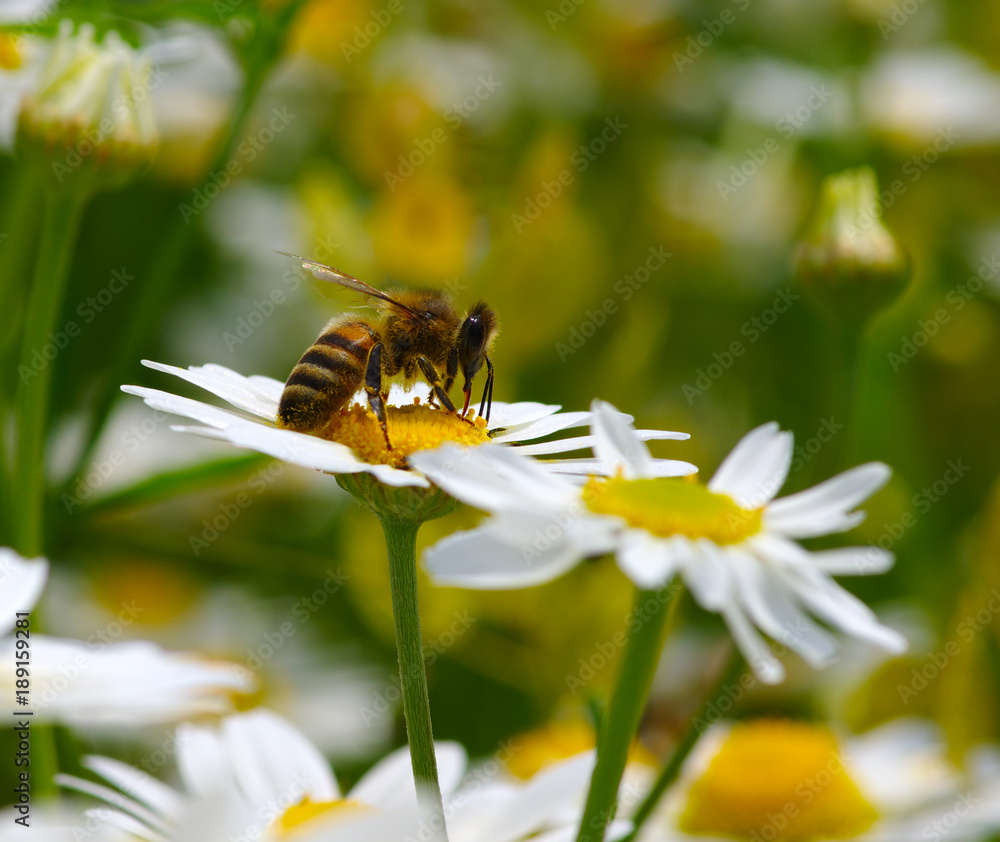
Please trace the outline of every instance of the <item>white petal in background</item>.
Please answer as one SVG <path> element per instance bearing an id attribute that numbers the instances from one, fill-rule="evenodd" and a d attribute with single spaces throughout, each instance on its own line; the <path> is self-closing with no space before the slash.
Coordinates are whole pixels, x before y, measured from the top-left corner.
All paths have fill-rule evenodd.
<path id="1" fill-rule="evenodd" d="M 31 641 L 32 680 L 30 702 L 38 719 L 76 726 L 114 729 L 178 721 L 210 713 L 224 713 L 232 709 L 232 694 L 252 690 L 254 683 L 249 671 L 231 663 L 206 661 L 190 655 L 168 653 L 153 644 L 137 641 L 95 646 L 72 640 L 33 635 Z M 12 638 L 0 642 L 0 694 L 11 699 L 14 693 L 14 642 Z"/>

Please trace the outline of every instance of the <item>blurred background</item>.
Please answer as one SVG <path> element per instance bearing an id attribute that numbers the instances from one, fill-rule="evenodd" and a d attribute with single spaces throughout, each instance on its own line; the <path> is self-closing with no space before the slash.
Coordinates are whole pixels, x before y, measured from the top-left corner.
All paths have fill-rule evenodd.
<path id="1" fill-rule="evenodd" d="M 724 0 L 548 0 L 542 3 L 429 0 L 10 2 L 0 12 L 0 271 L 11 279 L 0 334 L 5 408 L 13 401 L 20 330 L 40 225 L 41 192 L 14 142 L 17 113 L 62 19 L 94 25 L 99 40 L 112 30 L 148 56 L 159 147 L 144 172 L 121 189 L 99 193 L 86 205 L 58 324 L 79 326 L 53 361 L 54 395 L 46 436 L 46 552 L 55 568 L 43 608 L 52 633 L 148 639 L 246 663 L 261 684 L 253 699 L 281 711 L 322 746 L 348 781 L 403 738 L 383 540 L 375 520 L 325 476 L 170 431 L 171 420 L 117 391 L 126 382 L 211 398 L 138 364 L 142 357 L 180 366 L 213 363 L 282 380 L 328 319 L 357 301 L 307 277 L 276 250 L 300 253 L 384 287 L 402 283 L 450 290 L 463 307 L 483 297 L 499 312 L 503 330 L 495 350 L 497 400 L 536 400 L 582 410 L 597 395 L 636 417 L 637 426 L 690 431 L 690 443 L 658 443 L 654 454 L 696 462 L 706 478 L 747 430 L 772 418 L 795 433 L 797 448 L 787 492 L 865 460 L 887 461 L 895 474 L 850 540 L 893 549 L 898 564 L 885 576 L 843 582 L 912 639 L 911 653 L 895 661 L 851 645 L 838 665 L 818 676 L 789 658 L 790 682 L 746 697 L 740 710 L 828 717 L 858 732 L 898 715 L 930 716 L 944 727 L 954 757 L 999 734 L 1000 550 L 997 423 L 1000 416 L 1000 5 L 984 0 Z M 602 559 L 542 588 L 495 594 L 426 587 L 421 592 L 435 736 L 461 740 L 474 756 L 494 752 L 500 740 L 560 721 L 571 741 L 614 677 L 614 660 L 596 648 L 622 626 L 632 591 L 613 563 Z M 867 325 L 852 398 L 846 395 L 837 333 L 796 282 L 792 258 L 827 176 L 862 165 L 875 169 L 883 220 L 912 259 L 911 285 Z M 671 742 L 726 658 L 722 625 L 684 601 L 643 730 L 654 752 Z M 60 730 L 60 750 L 69 765 L 80 751 L 107 750 L 121 734 Z M 465 509 L 422 528 L 425 544 L 478 520 Z M 113 751 L 137 760 L 168 737 L 166 727 Z M 238 498 L 250 500 L 220 533 L 210 523 Z M 13 530 L 11 509 L 0 513 L 4 544 Z"/>

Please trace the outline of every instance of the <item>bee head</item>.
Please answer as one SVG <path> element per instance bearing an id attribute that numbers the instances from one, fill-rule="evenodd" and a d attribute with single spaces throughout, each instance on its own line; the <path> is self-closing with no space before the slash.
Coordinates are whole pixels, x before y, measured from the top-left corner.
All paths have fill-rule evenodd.
<path id="1" fill-rule="evenodd" d="M 471 309 L 459 328 L 457 347 L 459 366 L 465 378 L 467 392 L 472 380 L 483 366 L 487 353 L 499 330 L 499 325 L 495 312 L 487 306 L 485 302 L 479 302 Z"/>

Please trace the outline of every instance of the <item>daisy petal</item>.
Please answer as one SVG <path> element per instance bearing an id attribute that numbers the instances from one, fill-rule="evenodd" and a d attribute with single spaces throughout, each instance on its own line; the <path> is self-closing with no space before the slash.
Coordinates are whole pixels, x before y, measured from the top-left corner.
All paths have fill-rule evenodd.
<path id="1" fill-rule="evenodd" d="M 614 473 L 621 470 L 626 478 L 632 479 L 649 476 L 649 469 L 653 461 L 648 449 L 622 414 L 608 402 L 594 400 L 591 406 L 593 415 L 591 426 L 594 442 L 594 452 L 598 460 L 607 466 L 609 473 Z"/>
<path id="2" fill-rule="evenodd" d="M 228 788 L 233 778 L 232 771 L 219 736 L 210 728 L 189 723 L 183 723 L 177 727 L 176 738 L 179 749 L 177 757 L 178 772 L 187 790 L 199 796 L 207 798 Z"/>
<path id="3" fill-rule="evenodd" d="M 148 828 L 161 831 L 168 831 L 167 826 L 161 818 L 151 811 L 137 802 L 117 791 L 96 783 L 68 775 L 56 775 L 55 779 L 58 784 L 89 795 L 114 806 L 137 819 Z"/>
<path id="4" fill-rule="evenodd" d="M 869 545 L 815 551 L 810 553 L 811 558 L 820 570 L 829 575 L 861 575 L 880 574 L 886 572 L 893 566 L 895 559 L 892 553 L 877 546 Z"/>
<path id="5" fill-rule="evenodd" d="M 313 802 L 324 802 L 339 798 L 340 793 L 326 760 L 307 738 L 285 720 L 266 709 L 258 709 L 245 714 L 227 717 L 222 724 L 222 738 L 236 778 L 242 791 L 255 803 L 273 803 L 292 794 L 299 798 L 308 796 Z"/>
<path id="6" fill-rule="evenodd" d="M 498 401 L 494 401 L 491 410 L 490 427 L 505 429 L 529 425 L 548 417 L 555 415 L 562 407 L 558 405 L 549 405 L 528 401 L 512 403 Z M 567 413 L 567 415 L 586 415 L 586 413 Z"/>
<path id="7" fill-rule="evenodd" d="M 741 611 L 737 607 L 730 605 L 723 608 L 721 613 L 733 636 L 734 641 L 755 674 L 764 684 L 778 684 L 784 679 L 785 670 L 763 639 Z"/>
<path id="8" fill-rule="evenodd" d="M 374 765 L 349 792 L 349 798 L 385 811 L 395 810 L 417 805 L 409 749 L 404 747 L 395 751 Z M 437 742 L 434 746 L 442 792 L 445 798 L 456 789 L 465 771 L 468 762 L 466 752 L 460 744 L 451 742 Z"/>
<path id="9" fill-rule="evenodd" d="M 766 525 L 790 537 L 805 538 L 845 531 L 854 526 L 864 518 L 864 514 L 859 512 L 851 513 L 852 509 L 870 496 L 887 482 L 891 474 L 890 468 L 882 463 L 874 462 L 851 469 L 809 489 L 785 497 L 772 503 L 765 514 Z"/>
<path id="10" fill-rule="evenodd" d="M 720 466 L 707 485 L 711 491 L 728 495 L 740 506 L 747 509 L 756 509 L 770 502 L 784 484 L 791 462 L 793 446 L 793 439 L 790 433 L 780 431 L 776 422 L 771 422 L 757 428 L 744 436 Z"/>
<path id="11" fill-rule="evenodd" d="M 31 610 L 37 602 L 45 585 L 48 569 L 48 562 L 42 558 L 27 560 L 10 548 L 0 548 L 0 636 L 4 635 L 14 628 L 17 618 L 15 613 Z"/>
<path id="12" fill-rule="evenodd" d="M 673 539 L 663 539 L 640 529 L 628 529 L 622 537 L 616 554 L 618 565 L 637 587 L 649 590 L 662 587 L 678 569 L 682 557 Z"/>
<path id="13" fill-rule="evenodd" d="M 799 608 L 792 592 L 780 578 L 768 572 L 766 566 L 748 552 L 734 550 L 731 568 L 737 581 L 740 601 L 755 624 L 766 634 L 797 652 L 812 666 L 818 668 L 827 665 L 834 657 L 836 650 L 836 639 Z"/>
<path id="14" fill-rule="evenodd" d="M 581 558 L 579 551 L 567 540 L 553 542 L 542 552 L 526 546 L 518 548 L 496 538 L 487 527 L 474 530 L 455 533 L 426 551 L 423 558 L 424 567 L 436 584 L 486 590 L 528 587 L 550 581 L 575 566 Z"/>
<path id="15" fill-rule="evenodd" d="M 598 442 L 598 438 L 592 435 L 564 438 L 548 442 L 519 446 L 515 445 L 515 449 L 522 455 L 545 455 L 593 448 Z M 634 430 L 634 434 L 643 442 L 651 440 L 683 440 L 689 438 L 689 434 L 677 433 L 670 431 L 644 430 Z"/>
<path id="16" fill-rule="evenodd" d="M 733 584 L 731 572 L 722 553 L 716 545 L 707 539 L 699 539 L 692 541 L 678 537 L 678 542 L 683 541 L 688 557 L 682 562 L 684 579 L 696 601 L 707 610 L 718 611 L 732 601 Z"/>
<path id="17" fill-rule="evenodd" d="M 170 842 L 168 837 L 155 831 L 128 815 L 112 810 L 102 808 L 86 810 L 84 815 L 98 823 L 98 827 L 109 826 L 114 827 L 124 831 L 130 835 L 147 842 Z M 59 782 L 65 782 L 66 778 L 62 778 Z"/>
<path id="18" fill-rule="evenodd" d="M 140 387 L 124 386 L 121 391 L 141 397 L 151 408 L 194 419 L 213 428 L 215 432 L 200 428 L 180 427 L 185 431 L 228 441 L 236 446 L 258 451 L 290 463 L 331 473 L 369 472 L 385 483 L 396 486 L 409 485 L 427 487 L 427 481 L 421 476 L 385 465 L 373 465 L 362 462 L 344 445 L 253 421 L 230 411 L 157 390 Z"/>
<path id="19" fill-rule="evenodd" d="M 151 808 L 157 813 L 163 815 L 177 815 L 182 808 L 183 801 L 174 790 L 157 779 L 132 766 L 110 758 L 98 756 L 88 756 L 83 759 L 83 765 L 129 795 L 136 801 Z"/>
<path id="20" fill-rule="evenodd" d="M 908 647 L 908 642 L 902 634 L 879 623 L 873 611 L 859 599 L 816 570 L 801 566 L 782 570 L 781 575 L 793 582 L 796 592 L 816 613 L 828 622 L 854 637 L 866 640 L 894 654 L 903 653 Z"/>
<path id="21" fill-rule="evenodd" d="M 273 421 L 277 415 L 278 402 L 251 380 L 221 365 L 209 364 L 202 366 L 193 366 L 185 369 L 143 359 L 142 364 L 151 369 L 174 375 L 202 388 L 226 401 L 237 408 L 269 421 Z"/>
<path id="22" fill-rule="evenodd" d="M 497 842 L 514 842 L 530 837 L 535 840 L 534 834 L 545 826 L 562 803 L 568 811 L 574 807 L 585 791 L 595 763 L 595 752 L 588 751 L 553 764 L 539 772 L 509 800 L 502 824 L 497 828 L 491 828 L 488 838 Z"/>
<path id="23" fill-rule="evenodd" d="M 536 509 L 555 511 L 565 508 L 578 498 L 579 492 L 577 488 L 546 470 L 540 463 L 518 454 L 515 450 L 487 444 L 476 448 L 463 448 L 453 445 L 445 445 L 434 450 L 415 453 L 409 457 L 409 463 L 445 491 L 465 503 L 489 511 Z"/>
<path id="24" fill-rule="evenodd" d="M 580 459 L 565 459 L 553 460 L 546 463 L 552 473 L 561 474 L 568 476 L 606 476 L 611 474 L 606 463 L 593 458 L 582 458 Z M 698 472 L 698 467 L 690 463 L 678 460 L 662 459 L 653 459 L 648 478 L 689 476 Z"/>
<path id="25" fill-rule="evenodd" d="M 568 412 L 556 415 L 550 414 L 536 420 L 520 424 L 498 425 L 504 431 L 490 437 L 494 443 L 504 443 L 526 441 L 540 438 L 553 433 L 586 425 L 591 420 L 591 412 Z M 491 417 L 490 427 L 494 430 L 494 418 Z M 554 411 L 557 407 L 549 407 Z"/>

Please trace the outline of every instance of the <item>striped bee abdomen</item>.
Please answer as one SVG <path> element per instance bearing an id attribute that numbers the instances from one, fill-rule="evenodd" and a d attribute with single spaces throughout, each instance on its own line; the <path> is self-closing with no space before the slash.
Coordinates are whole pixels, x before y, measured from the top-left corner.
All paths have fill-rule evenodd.
<path id="1" fill-rule="evenodd" d="M 286 383 L 280 400 L 277 422 L 280 427 L 302 432 L 311 432 L 324 426 L 332 413 L 342 408 L 362 384 L 369 352 L 379 339 L 369 323 L 355 317 L 337 317 L 327 324 L 316 341 L 303 355 L 293 369 Z"/>

